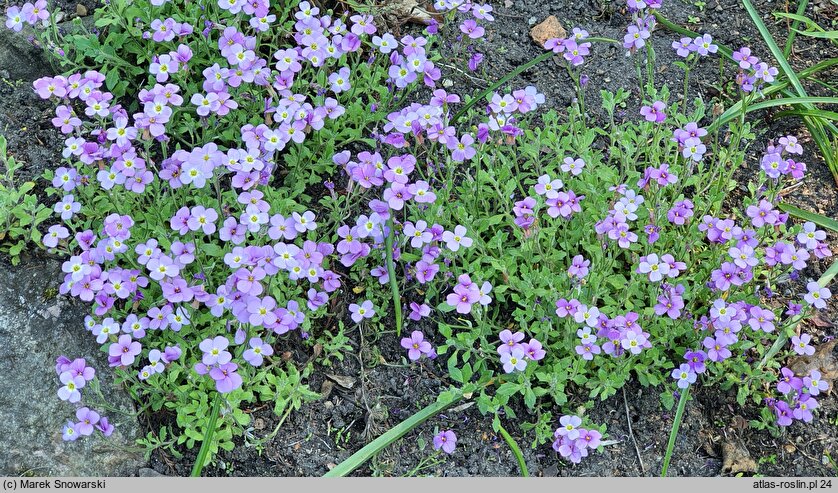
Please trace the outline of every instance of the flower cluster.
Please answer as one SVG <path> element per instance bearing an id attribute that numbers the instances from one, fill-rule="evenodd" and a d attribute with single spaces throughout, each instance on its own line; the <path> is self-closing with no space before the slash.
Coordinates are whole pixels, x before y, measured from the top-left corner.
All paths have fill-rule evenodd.
<path id="1" fill-rule="evenodd" d="M 779 380 L 776 386 L 777 391 L 781 394 L 781 398 L 767 398 L 766 403 L 773 412 L 776 418 L 776 425 L 783 427 L 790 426 L 794 420 L 799 420 L 807 423 L 813 421 L 813 415 L 812 411 L 818 408 L 819 404 L 814 397 L 829 389 L 829 384 L 822 379 L 822 374 L 817 370 L 811 370 L 802 378 L 796 375 L 795 372 L 784 366 L 780 372 Z"/>
<path id="2" fill-rule="evenodd" d="M 56 360 L 55 369 L 63 386 L 58 391 L 59 398 L 77 404 L 81 399 L 81 389 L 85 387 L 86 383 L 94 379 L 95 375 L 95 369 L 87 366 L 85 358 L 78 358 L 72 361 L 64 356 L 59 356 Z M 106 438 L 114 432 L 114 425 L 110 423 L 107 417 L 102 416 L 97 412 L 87 407 L 82 407 L 76 410 L 77 422 L 69 421 L 63 428 L 62 438 L 66 441 L 74 441 L 83 436 L 91 436 L 95 430 L 99 430 Z"/>
<path id="3" fill-rule="evenodd" d="M 40 22 L 46 26 L 51 15 L 47 9 L 47 0 L 37 0 L 35 3 L 27 2 L 20 7 L 16 6 L 11 6 L 7 11 L 6 27 L 16 32 L 20 32 L 25 24 L 34 26 Z"/>
<path id="4" fill-rule="evenodd" d="M 510 373 L 517 371 L 524 371 L 529 362 L 535 362 L 541 360 L 545 357 L 546 353 L 541 343 L 532 337 L 528 342 L 521 342 L 525 339 L 525 334 L 521 332 L 513 332 L 505 328 L 499 335 L 500 343 L 496 350 L 500 357 L 500 362 L 505 372 Z"/>
<path id="5" fill-rule="evenodd" d="M 200 375 L 204 375 L 208 374 L 215 383 L 216 389 L 222 393 L 228 393 L 238 388 L 242 385 L 243 381 L 242 377 L 237 373 L 238 365 L 232 362 L 232 355 L 227 349 L 229 345 L 229 340 L 225 337 L 219 335 L 212 339 L 205 339 L 200 343 L 199 348 L 203 353 L 202 361 L 195 364 L 194 371 Z"/>
<path id="6" fill-rule="evenodd" d="M 718 49 L 717 45 L 713 44 L 713 40 L 711 34 L 704 34 L 695 38 L 683 37 L 677 41 L 673 41 L 671 47 L 676 51 L 677 55 L 683 58 L 688 58 L 693 54 L 703 57 L 717 53 Z"/>
<path id="7" fill-rule="evenodd" d="M 469 274 L 461 274 L 458 278 L 458 282 L 451 293 L 446 298 L 446 303 L 450 306 L 456 308 L 457 313 L 464 314 L 470 313 L 473 305 L 478 304 L 482 306 L 487 306 L 492 300 L 489 294 L 493 288 L 487 280 L 480 287 L 476 282 L 472 282 Z"/>
<path id="8" fill-rule="evenodd" d="M 767 148 L 760 161 L 760 167 L 770 179 L 778 179 L 782 176 L 791 176 L 794 180 L 798 180 L 802 179 L 806 170 L 806 165 L 802 162 L 798 162 L 791 158 L 786 156 L 792 154 L 802 154 L 802 148 L 797 141 L 796 137 L 792 136 L 786 136 L 778 139 L 778 145 L 769 145 Z"/>
<path id="9" fill-rule="evenodd" d="M 562 54 L 564 59 L 573 67 L 581 66 L 584 62 L 584 58 L 590 54 L 590 49 L 593 43 L 583 41 L 590 36 L 588 32 L 578 27 L 573 27 L 571 36 L 566 38 L 552 38 L 545 41 L 544 48 L 558 54 Z"/>
<path id="10" fill-rule="evenodd" d="M 771 84 L 779 72 L 777 68 L 769 65 L 752 54 L 751 48 L 744 46 L 732 53 L 733 60 L 737 62 L 740 70 L 736 78 L 737 83 L 743 92 L 748 93 L 761 90 L 763 84 Z"/>
<path id="11" fill-rule="evenodd" d="M 582 428 L 582 421 L 580 417 L 573 415 L 565 415 L 560 418 L 560 425 L 554 432 L 554 441 L 551 447 L 564 458 L 568 459 L 575 464 L 580 463 L 583 458 L 588 456 L 589 450 L 597 449 L 601 444 L 602 434 L 597 430 Z"/>

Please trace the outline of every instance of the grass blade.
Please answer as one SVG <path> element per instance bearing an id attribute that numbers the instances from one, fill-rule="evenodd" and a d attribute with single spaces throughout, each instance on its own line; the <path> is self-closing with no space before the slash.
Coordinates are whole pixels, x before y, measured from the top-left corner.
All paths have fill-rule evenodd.
<path id="1" fill-rule="evenodd" d="M 821 118 L 826 119 L 838 121 L 838 112 L 834 112 L 822 110 L 816 110 L 796 109 L 794 110 L 783 111 L 776 114 L 777 117 L 794 116 L 812 116 Z"/>
<path id="2" fill-rule="evenodd" d="M 395 270 L 395 266 L 393 256 L 393 247 L 395 231 L 394 230 L 394 223 L 391 215 L 387 220 L 387 224 L 389 231 L 385 238 L 386 260 L 386 265 L 388 273 L 390 287 L 394 305 L 394 313 L 396 321 L 396 334 L 400 337 L 403 327 L 402 308 L 402 304 Z"/>
<path id="3" fill-rule="evenodd" d="M 221 400 L 221 392 L 215 392 L 212 401 L 209 419 L 203 440 L 191 472 L 191 477 L 199 477 L 207 459 L 216 429 L 217 420 L 219 412 L 219 408 Z"/>
<path id="4" fill-rule="evenodd" d="M 789 64 L 783 53 L 777 45 L 757 11 L 750 0 L 742 0 L 743 5 L 760 33 L 765 43 L 776 60 L 781 70 L 794 88 L 800 97 L 806 97 L 806 92 L 796 74 Z"/>
<path id="5" fill-rule="evenodd" d="M 520 448 L 516 442 L 500 423 L 499 417 L 496 414 L 494 423 L 503 438 L 512 451 L 517 461 L 522 477 L 529 477 L 530 475 Z"/>
<path id="6" fill-rule="evenodd" d="M 551 50 L 546 52 L 521 65 L 476 95 L 471 99 L 451 118 L 451 123 L 456 122 L 473 106 L 478 102 L 485 99 L 485 97 L 519 74 L 532 67 L 550 58 L 555 55 Z"/>
<path id="7" fill-rule="evenodd" d="M 446 393 L 440 396 L 437 401 L 421 410 L 368 444 L 324 475 L 324 477 L 344 477 L 362 465 L 376 454 L 403 436 L 421 423 L 462 399 L 464 394 L 458 390 L 451 393 Z"/>
<path id="8" fill-rule="evenodd" d="M 802 20 L 793 18 L 793 22 L 789 29 L 789 35 L 785 46 L 783 52 L 786 58 L 790 55 L 797 28 Z M 795 16 L 802 17 L 808 5 L 808 0 L 801 0 Z M 785 14 L 786 18 L 791 18 L 790 14 Z M 775 16 L 781 16 L 784 14 L 775 14 Z"/>
<path id="9" fill-rule="evenodd" d="M 799 79 L 787 60 L 783 53 L 777 45 L 759 14 L 750 0 L 741 0 L 744 6 L 786 78 L 794 89 L 798 96 L 806 98 L 807 94 Z M 804 121 L 815 139 L 837 184 L 838 182 L 838 158 L 819 121 L 813 117 L 804 117 Z M 814 110 L 816 109 L 811 103 L 801 103 L 805 109 Z"/>
<path id="10" fill-rule="evenodd" d="M 688 400 L 691 387 L 688 385 L 681 393 L 672 428 L 670 432 L 668 443 L 662 466 L 661 477 L 666 477 L 671 458 L 674 450 L 674 446 L 683 416 L 687 400 Z"/>
<path id="11" fill-rule="evenodd" d="M 809 221 L 815 224 L 833 231 L 838 232 L 838 221 L 827 216 L 807 211 L 786 203 L 782 203 L 778 205 L 779 209 L 805 221 Z"/>
<path id="12" fill-rule="evenodd" d="M 761 101 L 748 106 L 746 112 L 748 113 L 762 109 L 786 105 L 791 106 L 802 105 L 825 104 L 838 104 L 838 97 L 788 97 L 786 98 L 781 98 Z M 708 131 L 712 132 L 739 115 L 742 106 L 741 101 L 736 103 L 727 110 L 708 127 Z M 813 107 L 813 111 L 820 111 Z"/>

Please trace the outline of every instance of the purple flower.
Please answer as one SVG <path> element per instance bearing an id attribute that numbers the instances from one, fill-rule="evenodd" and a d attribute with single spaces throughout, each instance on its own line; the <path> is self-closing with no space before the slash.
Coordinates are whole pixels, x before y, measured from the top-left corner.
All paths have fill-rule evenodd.
<path id="1" fill-rule="evenodd" d="M 627 29 L 627 33 L 624 37 L 623 47 L 633 53 L 634 52 L 644 47 L 646 43 L 646 41 L 651 35 L 650 31 L 645 26 L 629 25 Z M 654 121 L 653 119 L 648 121 Z"/>
<path id="2" fill-rule="evenodd" d="M 773 331 L 775 327 L 773 323 L 775 316 L 774 312 L 769 309 L 764 309 L 758 306 L 750 307 L 748 322 L 753 330 L 761 330 L 767 333 L 769 333 Z"/>
<path id="3" fill-rule="evenodd" d="M 100 415 L 96 412 L 91 410 L 87 407 L 82 407 L 76 411 L 76 416 L 79 422 L 75 424 L 75 429 L 80 435 L 87 436 L 91 435 L 94 430 L 94 426 L 100 421 Z"/>
<path id="4" fill-rule="evenodd" d="M 202 230 L 207 235 L 213 234 L 216 230 L 215 222 L 218 218 L 218 214 L 213 208 L 205 208 L 202 206 L 196 206 L 191 209 L 187 221 L 187 228 L 192 231 Z"/>
<path id="5" fill-rule="evenodd" d="M 677 380 L 677 386 L 682 389 L 686 389 L 689 385 L 695 382 L 697 378 L 696 374 L 689 364 L 681 364 L 679 368 L 672 370 L 672 377 Z"/>
<path id="6" fill-rule="evenodd" d="M 245 351 L 242 355 L 245 361 L 246 361 L 255 367 L 261 366 L 263 362 L 263 357 L 272 355 L 274 351 L 271 345 L 263 342 L 261 338 L 255 337 L 250 339 L 249 344 L 250 348 Z"/>
<path id="7" fill-rule="evenodd" d="M 581 324 L 583 323 L 590 327 L 597 327 L 600 313 L 598 308 L 594 306 L 589 307 L 585 305 L 579 305 L 573 315 L 576 322 Z"/>
<path id="8" fill-rule="evenodd" d="M 519 346 L 513 349 L 509 352 L 501 354 L 500 361 L 503 366 L 504 371 L 507 373 L 511 373 L 515 371 L 522 371 L 527 367 L 527 362 L 523 348 Z"/>
<path id="9" fill-rule="evenodd" d="M 791 425 L 793 421 L 792 416 L 793 416 L 793 412 L 789 406 L 785 401 L 780 400 L 774 403 L 774 412 L 777 419 L 777 425 L 783 427 Z"/>
<path id="10" fill-rule="evenodd" d="M 421 319 L 430 315 L 431 309 L 427 304 L 419 304 L 415 302 L 410 302 L 410 307 L 411 311 L 408 317 L 412 320 L 417 321 Z"/>
<path id="11" fill-rule="evenodd" d="M 803 380 L 795 375 L 793 371 L 784 367 L 781 371 L 779 380 L 777 384 L 777 390 L 783 394 L 788 394 L 793 391 L 800 391 L 803 387 Z"/>
<path id="12" fill-rule="evenodd" d="M 599 431 L 595 430 L 580 429 L 580 437 L 576 441 L 576 443 L 580 443 L 584 445 L 587 449 L 595 449 L 599 447 L 601 442 L 602 435 Z"/>
<path id="13" fill-rule="evenodd" d="M 581 426 L 582 420 L 578 416 L 572 415 L 565 415 L 560 418 L 560 426 L 555 433 L 559 436 L 564 437 L 569 440 L 576 440 L 580 435 L 579 427 Z"/>
<path id="14" fill-rule="evenodd" d="M 51 248 L 55 248 L 58 244 L 59 240 L 64 239 L 69 237 L 69 232 L 64 226 L 58 225 L 53 225 L 48 228 L 48 232 L 43 238 L 43 243 L 46 247 Z"/>
<path id="15" fill-rule="evenodd" d="M 670 265 L 666 262 L 661 261 L 656 254 L 653 253 L 640 258 L 640 264 L 637 270 L 638 273 L 647 274 L 650 281 L 655 282 L 661 281 L 665 275 L 667 275 L 670 271 Z"/>
<path id="16" fill-rule="evenodd" d="M 447 295 L 446 302 L 449 306 L 456 307 L 456 312 L 463 314 L 467 314 L 471 312 L 472 305 L 476 303 L 480 300 L 481 296 L 479 288 L 475 284 L 463 285 L 462 283 L 454 286 L 454 292 Z"/>
<path id="17" fill-rule="evenodd" d="M 454 232 L 446 231 L 442 234 L 442 242 L 443 240 L 450 251 L 455 252 L 459 250 L 461 246 L 468 248 L 475 242 L 465 234 L 467 231 L 465 226 L 459 225 L 454 227 Z"/>
<path id="18" fill-rule="evenodd" d="M 521 348 L 523 349 L 525 357 L 530 360 L 534 361 L 538 361 L 542 359 L 546 356 L 546 352 L 543 348 L 542 344 L 538 340 L 534 339 L 530 339 L 530 341 L 526 343 L 521 344 Z"/>
<path id="19" fill-rule="evenodd" d="M 115 426 L 109 422 L 108 418 L 103 416 L 96 425 L 96 429 L 100 431 L 105 437 L 109 437 L 115 430 Z"/>
<path id="20" fill-rule="evenodd" d="M 356 323 L 360 323 L 364 319 L 368 319 L 372 318 L 375 314 L 375 309 L 373 303 L 369 300 L 365 300 L 360 305 L 353 303 L 349 305 L 349 309 L 351 313 L 352 320 Z"/>
<path id="21" fill-rule="evenodd" d="M 242 385 L 242 378 L 236 371 L 238 366 L 234 363 L 226 363 L 210 369 L 209 372 L 210 377 L 215 381 L 217 390 L 222 393 L 227 393 L 238 388 Z"/>
<path id="22" fill-rule="evenodd" d="M 803 230 L 799 233 L 796 238 L 798 242 L 806 247 L 807 249 L 812 250 L 816 249 L 826 238 L 826 232 L 816 229 L 816 225 L 811 222 L 806 222 L 803 226 Z"/>
<path id="23" fill-rule="evenodd" d="M 571 277 L 575 277 L 581 279 L 587 276 L 591 262 L 590 260 L 586 260 L 582 255 L 576 255 L 572 260 L 571 265 L 568 270 L 568 275 Z"/>
<path id="24" fill-rule="evenodd" d="M 478 39 L 485 35 L 485 29 L 481 26 L 473 19 L 468 19 L 463 22 L 459 27 L 461 32 L 462 32 L 472 39 Z"/>
<path id="25" fill-rule="evenodd" d="M 202 363 L 209 366 L 210 365 L 223 364 L 230 362 L 232 356 L 226 349 L 229 344 L 228 338 L 221 336 L 217 336 L 212 339 L 206 338 L 199 345 L 199 349 L 203 352 Z"/>
<path id="26" fill-rule="evenodd" d="M 58 395 L 61 400 L 65 400 L 72 403 L 79 402 L 81 398 L 80 390 L 85 386 L 86 382 L 83 376 L 79 375 L 73 375 L 73 373 L 69 371 L 65 371 L 59 375 L 59 381 L 65 385 L 58 390 Z"/>
<path id="27" fill-rule="evenodd" d="M 706 360 L 707 356 L 705 352 L 700 350 L 694 351 L 690 350 L 685 353 L 684 358 L 692 371 L 698 374 L 704 373 L 706 370 L 706 366 L 704 362 Z"/>
<path id="28" fill-rule="evenodd" d="M 647 337 L 643 333 L 639 333 L 629 329 L 620 341 L 623 349 L 630 351 L 633 354 L 639 354 L 647 341 Z"/>
<path id="29" fill-rule="evenodd" d="M 661 101 L 656 101 L 650 106 L 645 105 L 641 108 L 640 113 L 644 117 L 646 121 L 657 123 L 661 123 L 666 119 L 666 115 L 664 111 L 666 108 L 666 104 Z"/>
<path id="30" fill-rule="evenodd" d="M 424 340 L 424 334 L 420 331 L 417 330 L 412 332 L 410 337 L 406 337 L 401 339 L 400 343 L 402 347 L 408 350 L 408 356 L 411 361 L 416 361 L 424 354 L 429 356 L 433 349 L 431 344 L 428 341 Z"/>
<path id="31" fill-rule="evenodd" d="M 687 58 L 690 54 L 696 50 L 696 48 L 693 42 L 692 38 L 687 37 L 683 37 L 678 41 L 673 41 L 671 47 L 676 51 L 677 55 L 683 58 Z"/>
<path id="32" fill-rule="evenodd" d="M 80 435 L 76 429 L 76 425 L 69 420 L 63 428 L 62 433 L 62 439 L 65 441 L 74 441 L 78 439 Z"/>
<path id="33" fill-rule="evenodd" d="M 732 353 L 723 343 L 715 338 L 707 336 L 703 341 L 703 345 L 707 350 L 708 357 L 711 361 L 718 362 L 722 361 L 730 357 Z"/>
<path id="34" fill-rule="evenodd" d="M 520 342 L 524 339 L 525 335 L 521 332 L 516 332 L 514 333 L 507 329 L 500 332 L 499 337 L 501 344 L 497 349 L 497 352 L 501 355 L 512 352 L 516 348 L 520 346 Z"/>
<path id="35" fill-rule="evenodd" d="M 809 394 L 803 394 L 799 397 L 796 408 L 793 411 L 793 416 L 798 419 L 808 423 L 813 420 L 813 415 L 812 410 L 817 409 L 819 406 L 816 400 Z"/>
<path id="36" fill-rule="evenodd" d="M 801 336 L 792 336 L 791 341 L 792 347 L 795 352 L 800 355 L 806 355 L 810 356 L 814 354 L 815 351 L 814 347 L 809 344 L 811 340 L 811 336 L 808 334 L 801 334 Z"/>
<path id="37" fill-rule="evenodd" d="M 585 162 L 580 158 L 575 159 L 571 157 L 565 157 L 561 166 L 561 170 L 564 172 L 568 172 L 577 177 L 583 170 L 585 166 Z"/>
<path id="38" fill-rule="evenodd" d="M 476 52 L 470 58 L 468 62 L 468 67 L 470 71 L 475 71 L 478 67 L 484 58 L 484 56 L 482 53 Z"/>
<path id="39" fill-rule="evenodd" d="M 751 54 L 751 49 L 747 47 L 743 47 L 738 50 L 733 52 L 732 57 L 734 60 L 738 62 L 739 66 L 742 70 L 747 70 L 756 65 L 759 61 L 759 59 Z"/>
<path id="40" fill-rule="evenodd" d="M 695 47 L 695 51 L 702 56 L 706 56 L 712 53 L 716 53 L 718 50 L 718 46 L 712 43 L 712 36 L 709 34 L 704 34 L 703 36 L 697 37 L 692 41 Z"/>
<path id="41" fill-rule="evenodd" d="M 136 357 L 140 352 L 142 347 L 140 343 L 132 340 L 131 336 L 126 334 L 119 337 L 117 342 L 111 344 L 108 351 L 109 355 L 114 358 L 119 358 L 119 363 L 123 366 L 129 366 L 134 362 Z"/>
<path id="42" fill-rule="evenodd" d="M 457 440 L 456 434 L 451 430 L 445 430 L 447 431 L 442 431 L 433 437 L 433 446 L 434 450 L 438 450 L 442 449 L 446 454 L 452 454 L 455 448 Z"/>
<path id="43" fill-rule="evenodd" d="M 819 395 L 821 391 L 825 391 L 829 388 L 829 384 L 825 381 L 821 379 L 821 373 L 816 370 L 811 370 L 809 374 L 803 378 L 803 384 L 805 389 L 812 395 Z"/>
<path id="44" fill-rule="evenodd" d="M 808 292 L 804 297 L 805 301 L 817 309 L 826 309 L 826 300 L 831 297 L 831 291 L 825 287 L 821 287 L 817 282 L 811 281 L 806 286 Z"/>
<path id="45" fill-rule="evenodd" d="M 755 228 L 759 228 L 767 224 L 772 226 L 776 225 L 779 219 L 779 215 L 777 211 L 773 209 L 773 205 L 769 202 L 765 200 L 761 200 L 758 205 L 747 206 L 746 213 L 752 220 L 752 224 Z"/>

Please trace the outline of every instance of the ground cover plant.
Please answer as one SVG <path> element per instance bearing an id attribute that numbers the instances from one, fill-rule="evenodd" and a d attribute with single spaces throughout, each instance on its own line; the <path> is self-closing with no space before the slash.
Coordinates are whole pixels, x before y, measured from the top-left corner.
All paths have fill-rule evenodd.
<path id="1" fill-rule="evenodd" d="M 461 399 L 474 399 L 526 468 L 506 427 L 522 427 L 535 447 L 554 448 L 557 460 L 576 463 L 600 447 L 608 431 L 568 404 L 568 395 L 583 395 L 589 407 L 619 391 L 631 378 L 658 390 L 663 407 L 683 411 L 693 384 L 736 388 L 737 403 L 760 402 L 764 412 L 750 426 L 775 430 L 812 420 L 828 383 L 816 368 L 798 375 L 783 363 L 793 354 L 812 355 L 818 342 L 799 330 L 799 322 L 828 304 L 834 267 L 819 279 L 805 279 L 804 269 L 831 256 L 822 219 L 795 223 L 780 206 L 780 192 L 806 174 L 797 135 L 777 135 L 766 149 L 754 148 L 755 128 L 746 115 L 761 103 L 779 74 L 755 45 L 730 51 L 737 65 L 721 74 L 739 102 L 729 112 L 719 112 L 683 89 L 655 84 L 655 54 L 646 41 L 655 29 L 655 3 L 629 2 L 633 20 L 622 40 L 601 39 L 580 28 L 544 43 L 545 53 L 531 64 L 559 55 L 579 91 L 566 115 L 543 110 L 544 98 L 536 87 L 507 87 L 502 81 L 475 95 L 443 86 L 437 30 L 458 29 L 462 35 L 454 50 L 473 54 L 466 70 L 477 70 L 483 26 L 494 18 L 490 4 L 438 1 L 424 31 L 395 38 L 363 11 L 330 11 L 308 3 L 225 2 L 112 1 L 96 12 L 97 33 L 61 35 L 44 1 L 9 9 L 7 27 L 46 23 L 38 35 L 67 72 L 35 81 L 35 92 L 56 103 L 55 130 L 65 135 L 65 164 L 46 173 L 54 219 L 44 230 L 43 246 L 65 258 L 63 292 L 92 304 L 86 328 L 108 354 L 113 369 L 146 413 L 167 409 L 177 414 L 177 426 L 142 441 L 150 449 L 201 446 L 194 474 L 240 437 L 257 444 L 242 405 L 268 402 L 281 419 L 318 395 L 306 386 L 318 357 L 342 358 L 344 333 L 351 325 L 374 334 L 396 333 L 408 363 L 442 360 L 454 385 L 416 419 L 386 433 L 332 473 L 345 474 L 419 422 Z M 626 91 L 600 93 L 608 122 L 594 122 L 584 101 L 596 83 L 580 71 L 599 43 L 619 44 L 635 61 L 644 101 L 638 114 L 625 115 Z M 58 397 L 80 407 L 63 432 L 68 441 L 111 429 L 83 390 L 95 373 L 73 355 L 57 363 Z M 672 40 L 686 78 L 697 63 L 717 64 L 719 48 L 708 34 Z M 733 172 L 747 161 L 761 166 L 744 197 L 731 197 Z M 300 368 L 282 355 L 291 338 L 302 339 L 315 356 Z M 803 281 L 799 299 L 780 305 L 773 291 L 791 281 Z M 448 454 L 456 452 L 456 434 L 440 429 L 432 448 Z M 516 414 L 512 400 L 523 402 L 527 416 Z"/>

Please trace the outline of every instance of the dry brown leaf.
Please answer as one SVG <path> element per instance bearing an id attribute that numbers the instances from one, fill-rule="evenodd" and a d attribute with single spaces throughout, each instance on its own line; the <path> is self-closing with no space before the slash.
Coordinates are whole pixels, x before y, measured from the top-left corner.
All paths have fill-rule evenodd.
<path id="1" fill-rule="evenodd" d="M 733 474 L 742 473 L 757 473 L 757 463 L 751 458 L 747 449 L 739 441 L 728 441 L 722 444 L 723 462 L 721 471 Z"/>
<path id="2" fill-rule="evenodd" d="M 803 376 L 807 374 L 812 370 L 817 370 L 821 372 L 821 379 L 825 381 L 832 387 L 832 383 L 838 376 L 838 360 L 834 357 L 833 350 L 836 344 L 838 344 L 838 339 L 834 339 L 817 346 L 814 354 L 810 356 L 802 355 L 789 358 L 787 367 L 799 376 Z"/>
<path id="3" fill-rule="evenodd" d="M 427 24 L 432 18 L 436 18 L 437 22 L 441 20 L 440 15 L 430 6 L 426 8 L 425 2 L 416 0 L 389 0 L 386 5 L 386 13 L 396 16 L 401 23 L 413 22 L 416 23 Z"/>
<path id="4" fill-rule="evenodd" d="M 531 29 L 530 34 L 531 37 L 539 46 L 544 47 L 545 42 L 550 39 L 557 38 L 567 38 L 567 33 L 556 17 L 551 15 L 542 22 L 536 25 Z"/>
<path id="5" fill-rule="evenodd" d="M 340 386 L 346 389 L 352 389 L 356 383 L 356 379 L 352 377 L 348 376 L 344 376 L 331 374 L 326 374 L 327 377 L 332 380 Z"/>
<path id="6" fill-rule="evenodd" d="M 820 314 L 816 314 L 808 320 L 817 327 L 822 328 L 827 328 L 832 327 L 833 323 L 825 318 Z"/>
<path id="7" fill-rule="evenodd" d="M 320 392 L 322 401 L 328 399 L 334 387 L 334 383 L 328 380 L 324 380 L 321 386 Z"/>

